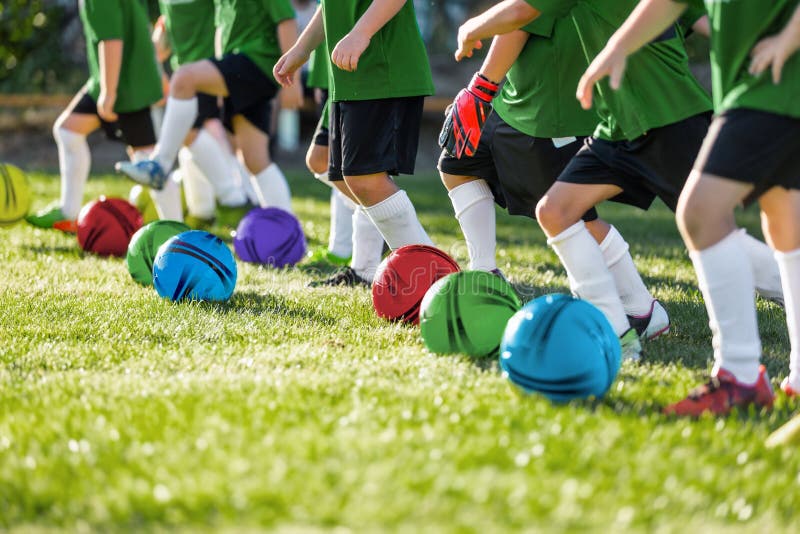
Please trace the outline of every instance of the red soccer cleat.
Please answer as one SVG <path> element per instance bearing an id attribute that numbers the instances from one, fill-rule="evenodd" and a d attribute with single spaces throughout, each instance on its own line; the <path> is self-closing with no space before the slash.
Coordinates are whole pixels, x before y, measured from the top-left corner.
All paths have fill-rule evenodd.
<path id="1" fill-rule="evenodd" d="M 705 413 L 726 416 L 735 408 L 745 408 L 752 404 L 759 408 L 771 408 L 775 397 L 765 368 L 762 364 L 759 368 L 759 377 L 754 385 L 744 385 L 738 382 L 732 374 L 724 369 L 720 369 L 716 377 L 712 377 L 709 382 L 693 390 L 684 400 L 668 406 L 664 410 L 664 414 L 681 416 L 698 417 Z"/>
<path id="2" fill-rule="evenodd" d="M 786 377 L 781 383 L 781 390 L 789 397 L 796 397 L 800 396 L 800 392 L 792 387 L 789 382 L 789 377 Z"/>

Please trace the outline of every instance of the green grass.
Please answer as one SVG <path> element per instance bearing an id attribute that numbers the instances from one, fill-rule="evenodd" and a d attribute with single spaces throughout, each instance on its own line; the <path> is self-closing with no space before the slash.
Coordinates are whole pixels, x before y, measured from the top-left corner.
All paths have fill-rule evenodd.
<path id="1" fill-rule="evenodd" d="M 0 229 L 0 260 L 5 272 L 0 281 L 0 530 L 262 529 L 301 532 L 347 527 L 353 531 L 658 531 L 793 531 L 800 517 L 800 456 L 792 449 L 766 450 L 763 439 L 798 407 L 781 396 L 773 412 L 740 414 L 725 419 L 673 420 L 659 415 L 660 407 L 686 393 L 708 369 L 711 350 L 707 320 L 693 273 L 669 212 L 660 206 L 647 214 L 609 204 L 600 211 L 625 234 L 647 283 L 672 314 L 673 333 L 647 346 L 644 365 L 625 364 L 609 395 L 601 401 L 555 407 L 540 397 L 519 395 L 499 374 L 494 363 L 427 354 L 415 328 L 382 322 L 373 315 L 367 289 L 306 289 L 314 271 L 306 267 L 278 272 L 239 263 L 239 282 L 233 299 L 227 304 L 170 303 L 132 282 L 122 261 L 80 254 L 75 238 L 22 225 Z M 509 277 L 541 294 L 566 290 L 566 277 L 534 222 L 501 215 L 498 220 L 499 261 Z M 404 181 L 433 240 L 465 264 L 465 249 L 445 193 L 433 175 Z M 328 228 L 326 191 L 310 178 L 291 176 L 296 208 L 312 246 L 325 243 Z M 767 364 L 776 382 L 787 373 L 788 342 L 782 309 L 760 301 L 759 314 Z M 102 193 L 126 196 L 129 184 L 109 176 L 92 178 L 87 198 Z M 38 208 L 57 195 L 57 177 L 33 175 Z M 741 221 L 758 235 L 756 213 L 748 210 Z"/>

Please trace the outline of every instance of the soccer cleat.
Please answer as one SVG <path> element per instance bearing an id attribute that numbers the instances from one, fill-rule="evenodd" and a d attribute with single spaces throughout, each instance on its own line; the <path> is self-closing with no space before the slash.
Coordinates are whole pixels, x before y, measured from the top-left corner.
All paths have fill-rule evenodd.
<path id="1" fill-rule="evenodd" d="M 314 281 L 308 284 L 308 287 L 326 287 L 343 286 L 356 287 L 361 286 L 366 287 L 370 287 L 371 283 L 359 275 L 350 267 L 346 267 L 325 280 Z"/>
<path id="2" fill-rule="evenodd" d="M 752 404 L 757 408 L 771 408 L 775 396 L 765 368 L 762 364 L 759 368 L 759 374 L 756 383 L 752 385 L 747 385 L 739 383 L 733 374 L 721 368 L 715 377 L 711 377 L 707 383 L 696 388 L 683 400 L 668 406 L 664 409 L 664 413 L 668 415 L 698 417 L 706 413 L 722 416 L 727 415 L 735 408 L 746 408 Z"/>
<path id="3" fill-rule="evenodd" d="M 780 387 L 783 392 L 789 397 L 796 397 L 800 396 L 800 391 L 792 387 L 789 381 L 789 377 L 786 377 L 781 383 Z"/>
<path id="4" fill-rule="evenodd" d="M 665 309 L 658 300 L 653 300 L 648 314 L 639 316 L 631 315 L 627 316 L 631 327 L 635 329 L 642 341 L 649 341 L 669 332 L 670 328 L 670 319 Z"/>
<path id="5" fill-rule="evenodd" d="M 51 229 L 56 229 L 68 233 L 77 233 L 77 222 L 66 217 L 59 206 L 51 206 L 34 214 L 26 216 L 26 221 L 32 225 L 40 228 Z"/>
<path id="6" fill-rule="evenodd" d="M 167 179 L 167 175 L 161 165 L 156 160 L 143 160 L 135 163 L 128 161 L 117 162 L 115 166 L 116 171 L 125 175 L 132 180 L 142 185 L 150 187 L 157 190 L 162 190 Z"/>
<path id="7" fill-rule="evenodd" d="M 327 248 L 320 247 L 316 249 L 308 252 L 306 259 L 307 263 L 318 264 L 329 264 L 329 265 L 345 267 L 349 265 L 351 257 L 342 257 L 335 254 L 328 250 Z"/>
<path id="8" fill-rule="evenodd" d="M 621 353 L 621 357 L 622 361 L 629 360 L 637 362 L 641 359 L 641 354 L 642 350 L 638 332 L 634 328 L 630 328 L 620 337 Z"/>

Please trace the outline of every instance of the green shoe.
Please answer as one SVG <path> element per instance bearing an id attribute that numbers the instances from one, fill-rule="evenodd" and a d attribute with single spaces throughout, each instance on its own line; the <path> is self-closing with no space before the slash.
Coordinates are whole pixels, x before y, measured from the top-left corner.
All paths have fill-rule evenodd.
<path id="1" fill-rule="evenodd" d="M 216 219 L 214 217 L 210 218 L 204 218 L 191 215 L 186 215 L 184 218 L 184 223 L 194 230 L 204 230 L 208 231 L 214 224 Z"/>
<path id="2" fill-rule="evenodd" d="M 236 228 L 243 217 L 255 207 L 247 201 L 246 203 L 238 206 L 225 206 L 221 204 L 217 206 L 217 220 L 220 225 L 229 227 Z"/>
<path id="3" fill-rule="evenodd" d="M 36 213 L 26 216 L 26 221 L 34 226 L 45 229 L 56 229 L 68 233 L 77 233 L 77 225 L 76 221 L 68 218 L 64 215 L 60 207 L 56 205 L 52 205 Z"/>
<path id="4" fill-rule="evenodd" d="M 306 262 L 314 264 L 327 264 L 335 266 L 349 266 L 352 257 L 342 257 L 332 253 L 326 248 L 320 247 L 312 251 L 307 254 Z"/>

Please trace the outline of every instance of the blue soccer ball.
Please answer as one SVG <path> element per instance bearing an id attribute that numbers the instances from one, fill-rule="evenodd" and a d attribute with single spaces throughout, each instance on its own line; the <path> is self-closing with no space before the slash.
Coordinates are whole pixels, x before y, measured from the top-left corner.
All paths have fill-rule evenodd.
<path id="1" fill-rule="evenodd" d="M 181 233 L 168 240 L 158 249 L 153 266 L 153 280 L 155 288 L 160 296 L 175 301 L 185 300 L 226 301 L 232 296 L 237 279 L 237 265 L 229 248 L 219 237 L 204 231 L 195 230 Z"/>
<path id="2" fill-rule="evenodd" d="M 601 397 L 608 391 L 618 372 L 621 360 L 621 350 L 618 338 L 603 313 L 591 304 L 567 295 L 556 294 L 540 297 L 526 305 L 510 319 L 506 327 L 501 345 L 500 365 L 505 374 L 513 383 L 527 392 L 540 393 L 552 401 L 559 403 L 592 397 Z"/>

